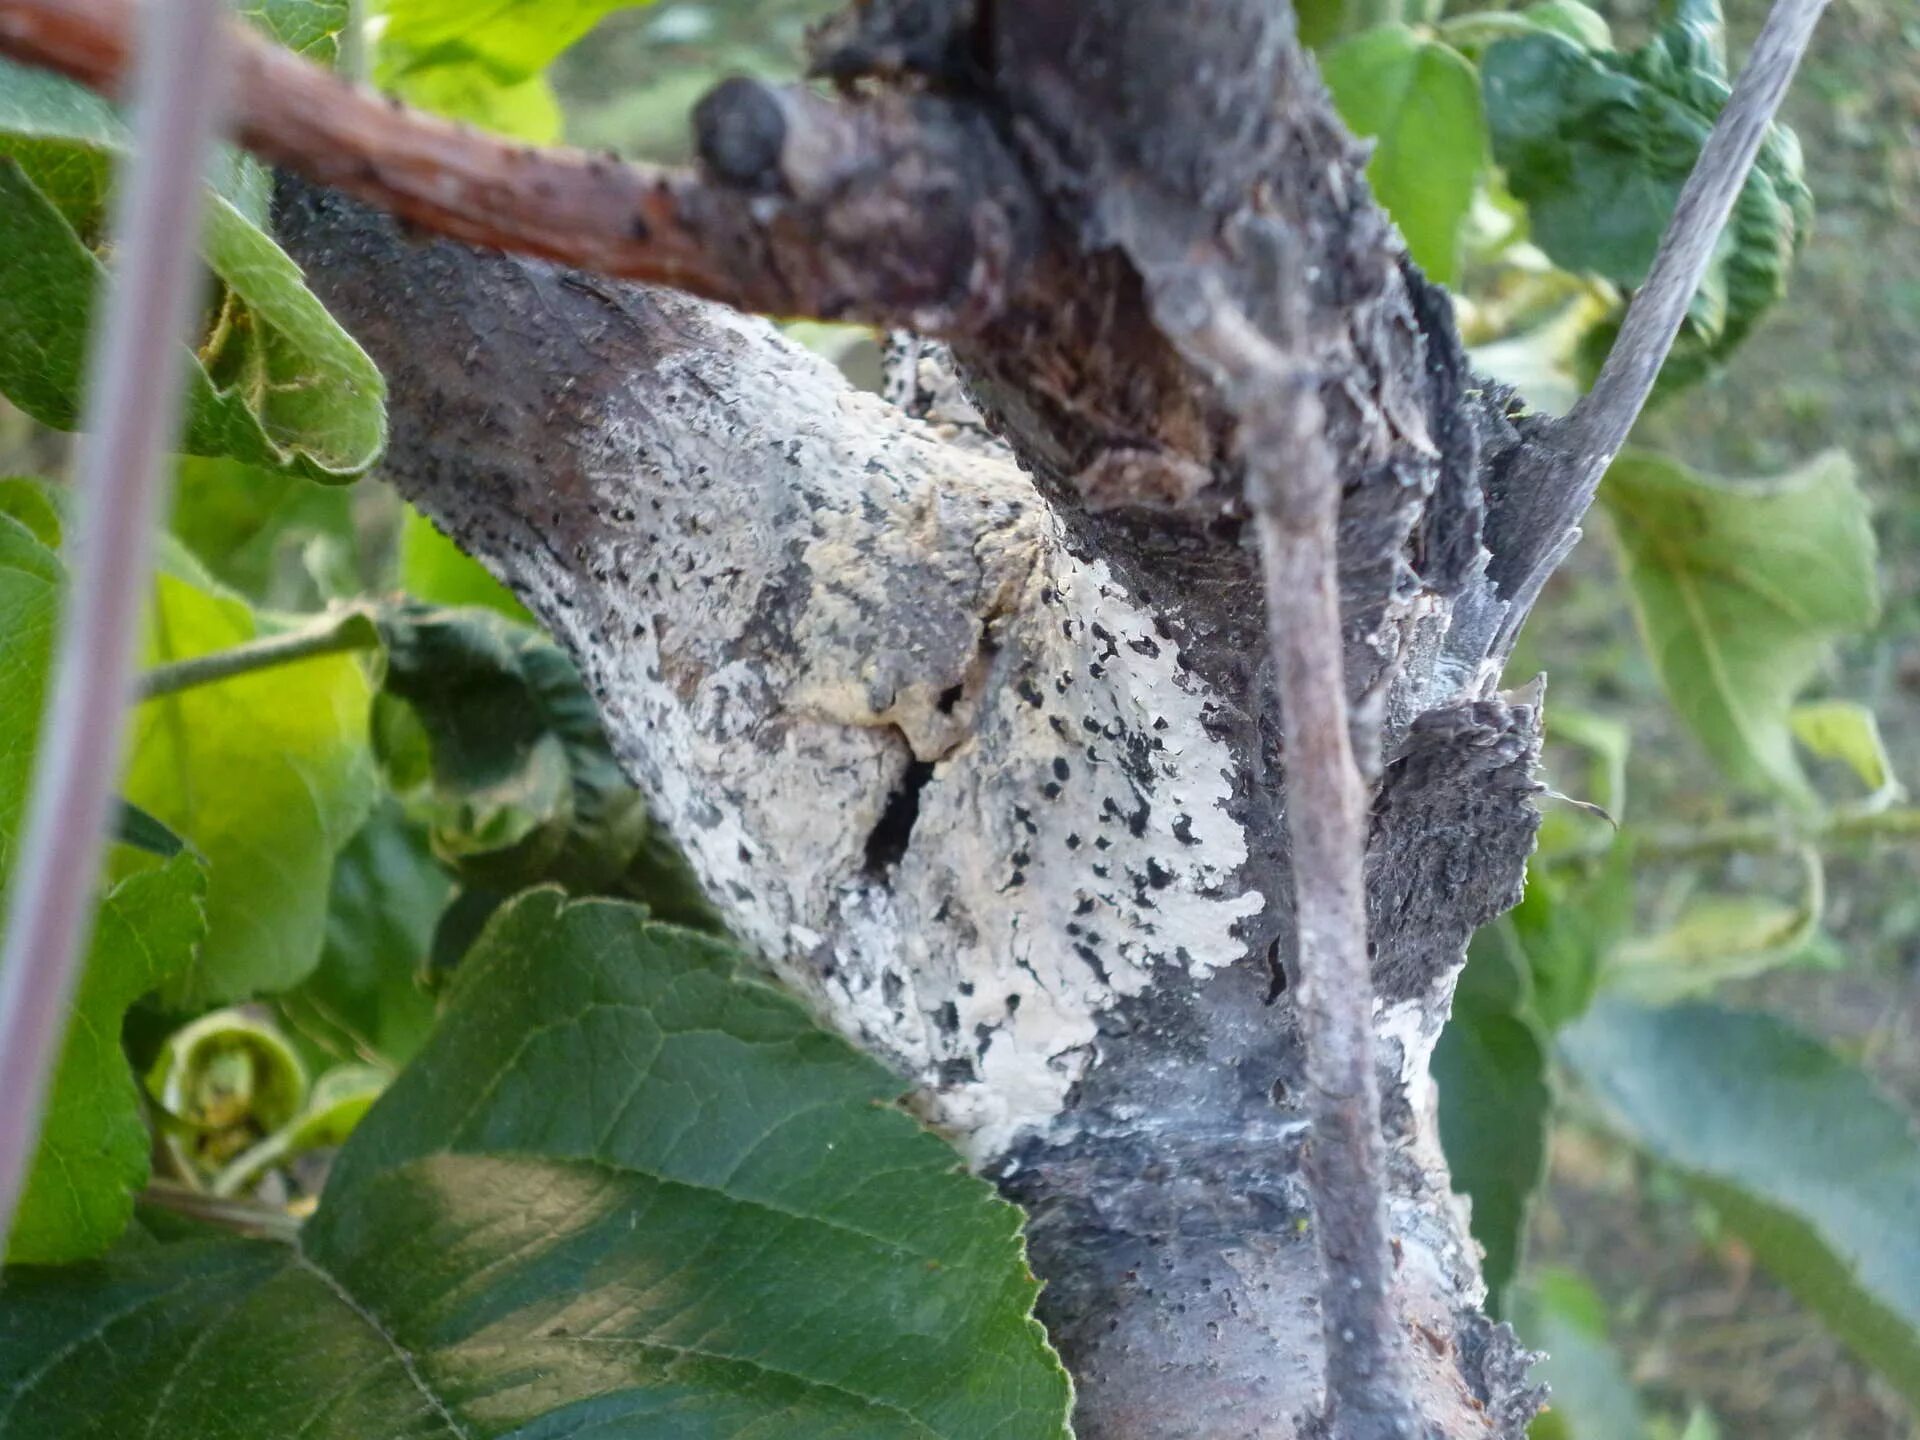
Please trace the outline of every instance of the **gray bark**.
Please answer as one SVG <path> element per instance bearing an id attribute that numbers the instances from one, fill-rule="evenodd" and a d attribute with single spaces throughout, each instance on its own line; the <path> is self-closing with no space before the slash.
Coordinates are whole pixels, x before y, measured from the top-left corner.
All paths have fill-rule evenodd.
<path id="1" fill-rule="evenodd" d="M 1138 511 L 1092 515 L 1004 458 L 860 393 L 765 324 L 687 297 L 401 237 L 389 223 L 310 191 L 283 206 L 282 229 L 325 302 L 373 352 L 392 386 L 391 478 L 522 597 L 580 661 L 620 754 L 736 929 L 822 1017 L 913 1079 L 923 1113 L 1030 1211 L 1032 1263 L 1048 1284 L 1041 1311 L 1079 1383 L 1078 1432 L 1087 1439 L 1296 1435 L 1319 1409 L 1321 1273 L 1302 1179 L 1304 1055 L 1284 980 L 1294 957 L 1279 730 L 1271 702 L 1255 559 L 1232 521 L 1158 526 Z M 1497 661 L 1462 649 L 1451 589 L 1482 605 L 1470 575 L 1430 584 L 1418 566 L 1440 463 L 1413 473 L 1384 459 L 1350 483 L 1340 533 L 1350 646 L 1389 674 L 1368 878 L 1398 1294 L 1423 1413 L 1450 1436 L 1519 1434 L 1534 1402 L 1510 1337 L 1481 1318 L 1477 1263 L 1438 1151 L 1427 1066 L 1470 931 L 1515 899 L 1532 836 L 1538 704 L 1494 693 Z M 1409 319 L 1407 393 L 1425 395 L 1457 353 Z M 1514 437 L 1492 409 L 1462 415 L 1496 460 Z"/>

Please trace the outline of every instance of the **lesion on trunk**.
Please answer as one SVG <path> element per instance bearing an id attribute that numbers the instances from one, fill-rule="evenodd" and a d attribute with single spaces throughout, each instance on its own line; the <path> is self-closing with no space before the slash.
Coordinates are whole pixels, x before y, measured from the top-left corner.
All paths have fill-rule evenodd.
<path id="1" fill-rule="evenodd" d="M 829 1020 L 918 1081 L 923 1113 L 1030 1210 L 1032 1259 L 1049 1284 L 1044 1314 L 1081 1383 L 1081 1435 L 1286 1434 L 1318 1403 L 1317 1263 L 1300 1167 L 1304 1133 L 1300 1036 L 1286 993 L 1272 994 L 1292 955 L 1283 778 L 1252 570 L 1233 524 L 1157 527 L 1141 512 L 1073 509 L 980 433 L 938 351 L 920 345 L 907 394 L 928 420 L 861 392 L 767 325 L 687 297 L 402 237 L 390 223 L 320 192 L 287 189 L 281 227 L 326 301 L 379 359 L 392 387 L 394 482 L 519 593 L 580 661 L 621 755 L 739 933 Z M 1474 694 L 1458 720 L 1394 724 L 1373 845 L 1394 901 L 1376 970 L 1397 1001 L 1382 1017 L 1405 1313 L 1447 1343 L 1421 1371 L 1435 1414 L 1456 1412 L 1493 1434 L 1524 1408 L 1510 1347 L 1476 1318 L 1477 1269 L 1434 1144 L 1424 1069 L 1471 920 L 1514 889 L 1532 826 L 1526 776 L 1538 712 Z M 1411 583 L 1355 642 L 1413 658 L 1447 602 Z M 1445 743 L 1508 766 L 1473 794 L 1478 839 L 1453 825 Z M 1392 531 L 1410 546 L 1418 513 Z"/>

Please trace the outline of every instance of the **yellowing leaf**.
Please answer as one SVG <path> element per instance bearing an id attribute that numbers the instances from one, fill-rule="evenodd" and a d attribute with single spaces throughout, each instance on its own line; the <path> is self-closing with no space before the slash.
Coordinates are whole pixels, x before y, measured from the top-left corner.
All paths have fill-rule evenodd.
<path id="1" fill-rule="evenodd" d="M 1875 544 L 1852 464 L 1842 452 L 1828 452 L 1794 472 L 1769 481 L 1737 482 L 1701 475 L 1665 457 L 1630 450 L 1613 464 L 1599 495 L 1613 524 L 1638 620 L 1660 679 L 1675 708 L 1725 771 L 1738 782 L 1805 802 L 1813 795 L 1794 753 L 1789 717 L 1794 698 L 1818 669 L 1833 639 L 1873 625 L 1879 610 Z"/>

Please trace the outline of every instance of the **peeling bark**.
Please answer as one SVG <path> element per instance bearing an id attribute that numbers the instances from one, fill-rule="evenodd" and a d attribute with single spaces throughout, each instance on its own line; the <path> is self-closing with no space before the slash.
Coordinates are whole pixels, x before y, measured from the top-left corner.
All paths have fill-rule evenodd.
<path id="1" fill-rule="evenodd" d="M 690 298 L 401 237 L 389 223 L 310 191 L 283 204 L 282 231 L 329 306 L 371 349 L 391 384 L 395 482 L 529 603 L 582 664 L 621 756 L 742 937 L 829 1021 L 915 1080 L 925 1114 L 1029 1211 L 1045 1317 L 1080 1383 L 1076 1429 L 1087 1439 L 1295 1435 L 1320 1405 L 1319 1264 L 1302 1180 L 1303 1052 L 1284 978 L 1293 950 L 1282 765 L 1253 574 L 1233 532 L 1157 534 L 1134 515 L 1068 509 L 990 447 L 953 445 L 754 321 Z M 1441 667 L 1450 602 L 1416 576 L 1421 505 L 1402 499 L 1394 593 L 1355 643 L 1402 659 L 1389 754 L 1374 817 L 1371 885 L 1391 906 L 1377 918 L 1381 1082 L 1390 1134 L 1397 1293 L 1424 1413 L 1450 1435 L 1519 1435 L 1532 1404 L 1510 1336 L 1478 1317 L 1478 1268 L 1437 1149 L 1426 1064 L 1472 922 L 1515 894 L 1534 822 L 1528 790 L 1538 711 L 1493 697 L 1483 667 Z M 1375 553 L 1379 516 L 1363 503 L 1342 519 L 1343 547 Z M 1498 783 L 1447 784 L 1457 747 Z"/>

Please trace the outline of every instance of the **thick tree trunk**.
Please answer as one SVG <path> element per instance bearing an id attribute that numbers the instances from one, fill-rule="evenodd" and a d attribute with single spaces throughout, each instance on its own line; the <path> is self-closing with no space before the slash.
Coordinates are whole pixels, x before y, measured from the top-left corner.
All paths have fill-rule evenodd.
<path id="1" fill-rule="evenodd" d="M 402 237 L 389 222 L 312 191 L 283 205 L 282 228 L 326 303 L 373 352 L 392 386 L 391 478 L 531 605 L 582 664 L 619 753 L 743 939 L 831 1022 L 917 1082 L 925 1114 L 1028 1210 L 1044 1315 L 1080 1386 L 1076 1428 L 1086 1440 L 1293 1435 L 1321 1405 L 1320 1261 L 1302 1179 L 1304 1055 L 1286 986 L 1293 944 L 1279 731 L 1270 696 L 1257 569 L 1236 524 L 1088 513 L 987 446 L 965 445 L 863 393 L 763 323 L 688 297 Z M 1417 568 L 1438 462 L 1415 474 L 1386 457 L 1351 482 L 1341 532 L 1350 650 L 1389 677 L 1368 880 L 1399 1292 L 1423 1412 L 1449 1435 L 1518 1435 L 1534 1403 L 1510 1336 L 1480 1317 L 1478 1267 L 1437 1148 L 1428 1060 L 1470 932 L 1515 899 L 1532 836 L 1538 705 L 1493 694 L 1498 662 L 1463 639 L 1459 616 L 1487 603 L 1472 573 L 1431 585 Z M 1445 325 L 1416 326 L 1418 288 L 1403 305 L 1421 385 L 1458 361 Z M 1444 420 L 1481 427 L 1495 462 L 1514 437 L 1491 410 L 1461 408 Z"/>

